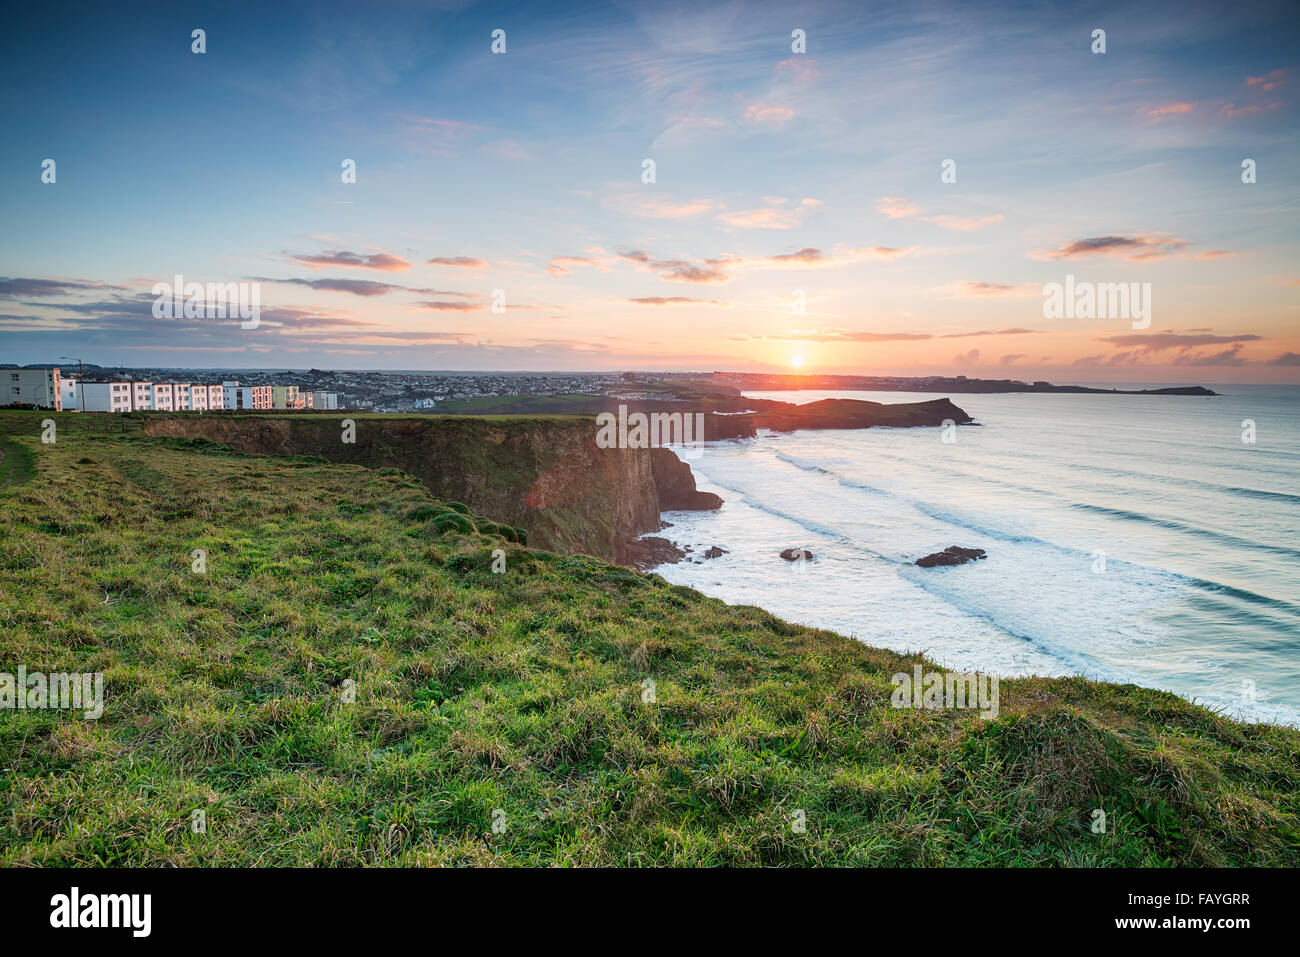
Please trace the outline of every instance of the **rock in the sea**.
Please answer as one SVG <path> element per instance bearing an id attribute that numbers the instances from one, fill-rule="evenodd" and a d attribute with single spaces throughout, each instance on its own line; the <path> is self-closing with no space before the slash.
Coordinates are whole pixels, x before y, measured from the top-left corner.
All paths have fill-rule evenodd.
<path id="1" fill-rule="evenodd" d="M 811 552 L 805 549 L 797 548 L 787 548 L 780 553 L 780 557 L 788 561 L 812 560 L 814 556 Z"/>
<path id="2" fill-rule="evenodd" d="M 703 553 L 705 558 L 716 558 L 728 553 L 728 551 L 718 546 L 712 546 Z"/>
<path id="3" fill-rule="evenodd" d="M 964 548 L 957 546 L 951 546 L 941 551 L 916 560 L 915 564 L 922 567 L 948 566 L 964 564 L 970 561 L 986 558 L 986 553 L 983 549 L 973 548 Z"/>

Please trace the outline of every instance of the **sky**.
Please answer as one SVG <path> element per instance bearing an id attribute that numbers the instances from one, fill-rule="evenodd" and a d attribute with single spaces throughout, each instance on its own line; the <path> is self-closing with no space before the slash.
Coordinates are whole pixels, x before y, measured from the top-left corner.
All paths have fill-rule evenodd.
<path id="1" fill-rule="evenodd" d="M 1300 12 L 1295 3 L 731 3 L 412 3 L 21 5 L 0 37 L 0 172 L 0 361 L 208 368 L 575 370 L 671 369 L 972 376 L 1065 382 L 1300 383 Z M 257 284 L 262 313 L 255 329 L 228 319 L 155 317 L 155 285 L 179 274 L 188 282 Z M 1149 326 L 1129 316 L 1045 315 L 1045 285 L 1149 283 Z M 504 30 L 504 52 L 493 53 L 493 31 Z"/>

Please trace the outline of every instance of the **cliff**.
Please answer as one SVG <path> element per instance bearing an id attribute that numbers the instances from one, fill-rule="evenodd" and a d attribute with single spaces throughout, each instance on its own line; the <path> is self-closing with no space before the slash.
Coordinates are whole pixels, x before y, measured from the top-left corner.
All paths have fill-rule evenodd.
<path id="1" fill-rule="evenodd" d="M 632 563 L 640 553 L 632 544 L 639 535 L 659 529 L 662 510 L 716 508 L 722 504 L 718 496 L 697 492 L 690 468 L 667 449 L 598 449 L 593 422 L 585 417 L 495 417 L 423 416 L 411 418 L 353 416 L 356 442 L 344 443 L 342 423 L 347 414 L 279 416 L 229 415 L 147 417 L 145 435 L 201 438 L 248 453 L 314 455 L 332 462 L 399 468 L 419 478 L 434 497 L 463 502 L 479 513 L 526 530 L 531 545 L 566 553 L 585 553 L 622 563 Z"/>

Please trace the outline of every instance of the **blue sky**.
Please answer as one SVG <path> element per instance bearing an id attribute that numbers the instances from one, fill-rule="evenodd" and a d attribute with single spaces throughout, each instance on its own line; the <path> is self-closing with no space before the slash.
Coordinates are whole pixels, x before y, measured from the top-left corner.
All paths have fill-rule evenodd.
<path id="1" fill-rule="evenodd" d="M 1074 381 L 1297 381 L 1300 377 L 1297 116 L 1299 18 L 1294 4 L 546 4 L 405 4 L 55 6 L 20 10 L 0 43 L 6 122 L 0 195 L 0 361 L 41 362 L 71 353 L 92 362 L 197 367 L 517 369 L 678 368 L 1006 376 Z M 193 282 L 260 282 L 262 325 L 247 331 L 230 321 L 154 319 L 152 285 L 180 273 Z M 1082 281 L 1152 283 L 1152 327 L 1136 334 L 1127 320 L 1044 319 L 1042 286 L 1069 274 Z M 192 29 L 206 30 L 207 53 L 191 53 Z M 1257 183 L 1241 183 L 1242 159 L 1256 160 Z M 491 53 L 491 31 L 506 30 L 506 53 Z M 57 182 L 41 182 L 43 159 L 57 161 Z M 1093 29 L 1106 30 L 1106 53 L 1091 52 Z M 356 161 L 356 183 L 341 182 L 342 160 Z M 942 160 L 955 160 L 956 182 L 940 182 Z M 806 31 L 806 53 L 791 51 L 793 29 Z M 643 159 L 655 160 L 655 183 L 641 182 Z M 505 291 L 505 313 L 489 309 L 494 289 Z"/>

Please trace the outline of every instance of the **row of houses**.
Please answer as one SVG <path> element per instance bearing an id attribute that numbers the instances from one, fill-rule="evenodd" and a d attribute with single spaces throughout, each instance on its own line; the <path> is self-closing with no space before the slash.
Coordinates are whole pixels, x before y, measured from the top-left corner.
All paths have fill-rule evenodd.
<path id="1" fill-rule="evenodd" d="M 172 382 L 90 381 L 61 377 L 59 368 L 3 370 L 4 388 L 0 404 L 19 404 L 51 409 L 99 412 L 330 409 L 338 409 L 338 393 L 305 391 L 296 386 L 243 385 L 238 381 L 228 380 L 218 384 Z"/>

